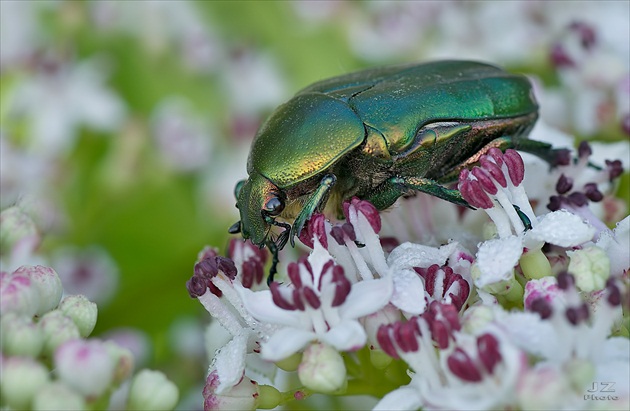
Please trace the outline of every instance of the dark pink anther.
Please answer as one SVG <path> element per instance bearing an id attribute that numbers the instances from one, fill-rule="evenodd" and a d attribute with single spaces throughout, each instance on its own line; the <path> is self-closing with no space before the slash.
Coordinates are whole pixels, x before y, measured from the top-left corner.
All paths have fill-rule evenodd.
<path id="1" fill-rule="evenodd" d="M 344 214 L 347 220 L 349 220 L 349 209 L 351 205 L 356 209 L 357 213 L 361 213 L 365 216 L 375 233 L 379 233 L 381 229 L 381 221 L 380 216 L 377 209 L 369 201 L 361 200 L 357 197 L 353 197 L 350 202 L 344 202 L 343 205 Z"/>
<path id="2" fill-rule="evenodd" d="M 307 222 L 301 232 L 299 236 L 300 241 L 304 244 L 311 248 L 315 247 L 314 246 L 314 237 L 316 237 L 322 246 L 327 249 L 328 248 L 327 237 L 325 227 L 325 216 L 321 213 L 315 213 Z"/>
<path id="3" fill-rule="evenodd" d="M 297 310 L 304 311 L 305 309 L 305 304 L 302 297 L 302 289 L 293 288 L 292 293 L 293 304 Z"/>
<path id="4" fill-rule="evenodd" d="M 566 197 L 569 201 L 575 205 L 575 206 L 580 207 L 584 206 L 588 204 L 588 198 L 584 193 L 580 192 L 573 192 Z"/>
<path id="5" fill-rule="evenodd" d="M 331 305 L 335 307 L 339 306 L 344 303 L 351 290 L 351 284 L 345 275 L 342 267 L 335 265 L 333 268 L 333 281 L 336 287 L 335 290 L 335 294 Z"/>
<path id="6" fill-rule="evenodd" d="M 490 173 L 479 167 L 474 167 L 471 172 L 485 192 L 494 195 L 498 192 L 498 188 L 496 187 L 490 174 Z M 504 176 L 502 179 L 505 184 Z M 501 185 L 504 187 L 506 185 Z"/>
<path id="7" fill-rule="evenodd" d="M 551 305 L 544 297 L 540 297 L 532 301 L 530 308 L 532 312 L 538 313 L 543 320 L 548 318 L 552 315 L 553 311 Z"/>
<path id="8" fill-rule="evenodd" d="M 491 147 L 487 152 L 487 156 L 488 155 L 493 158 L 493 159 L 497 165 L 497 166 L 502 167 L 503 163 L 503 159 L 504 153 L 499 149 L 495 147 Z"/>
<path id="9" fill-rule="evenodd" d="M 575 32 L 579 35 L 581 44 L 584 49 L 589 50 L 595 45 L 596 41 L 596 33 L 594 28 L 590 25 L 586 23 L 581 21 L 576 21 L 578 22 L 573 22 L 569 25 L 569 29 Z"/>
<path id="10" fill-rule="evenodd" d="M 232 280 L 236 277 L 237 271 L 234 262 L 230 259 L 226 257 L 218 256 L 216 259 L 216 263 L 219 270 L 223 272 L 225 276 Z"/>
<path id="11" fill-rule="evenodd" d="M 612 160 L 605 160 L 606 168 L 609 174 L 609 181 L 611 181 L 620 176 L 623 172 L 623 167 L 621 161 L 617 159 L 617 160 L 610 161 Z"/>
<path id="12" fill-rule="evenodd" d="M 519 186 L 523 180 L 524 176 L 525 169 L 523 160 L 521 156 L 517 151 L 512 149 L 508 149 L 504 154 L 503 158 L 507 166 L 509 176 L 514 186 Z"/>
<path id="13" fill-rule="evenodd" d="M 507 187 L 507 182 L 506 177 L 501 168 L 502 166 L 492 161 L 490 156 L 485 155 L 481 157 L 479 161 L 481 166 L 486 173 L 493 179 L 503 187 Z"/>
<path id="14" fill-rule="evenodd" d="M 205 294 L 207 287 L 208 281 L 202 277 L 197 275 L 193 275 L 186 283 L 186 287 L 189 294 L 191 298 L 196 298 L 201 296 Z"/>
<path id="15" fill-rule="evenodd" d="M 565 271 L 561 272 L 557 274 L 557 279 L 558 287 L 562 290 L 567 290 L 575 285 L 575 279 L 573 275 Z"/>
<path id="16" fill-rule="evenodd" d="M 381 246 L 386 253 L 390 253 L 393 249 L 400 245 L 400 243 L 397 238 L 393 237 L 380 237 L 380 240 Z"/>
<path id="17" fill-rule="evenodd" d="M 565 176 L 565 174 L 561 174 L 556 184 L 556 191 L 560 194 L 565 194 L 571 190 L 573 186 L 573 179 L 569 177 Z"/>
<path id="18" fill-rule="evenodd" d="M 480 183 L 476 180 L 459 180 L 458 188 L 464 199 L 471 205 L 475 207 L 485 209 L 492 208 L 494 205 L 492 201 L 483 189 Z"/>
<path id="19" fill-rule="evenodd" d="M 275 305 L 282 309 L 287 310 L 294 310 L 297 308 L 292 304 L 286 299 L 285 299 L 280 290 L 280 285 L 276 282 L 272 282 L 269 286 L 273 301 Z"/>
<path id="20" fill-rule="evenodd" d="M 606 284 L 607 296 L 607 300 L 610 305 L 614 307 L 621 305 L 622 298 L 621 291 L 615 280 L 613 278 L 609 278 Z"/>
<path id="21" fill-rule="evenodd" d="M 287 269 L 287 274 L 290 280 L 291 280 L 291 284 L 296 288 L 301 288 L 302 286 L 302 282 L 301 277 L 299 272 L 300 270 L 298 263 L 292 262 L 288 264 Z"/>
<path id="22" fill-rule="evenodd" d="M 598 202 L 602 200 L 604 196 L 603 195 L 599 190 L 597 184 L 595 183 L 587 183 L 584 187 L 584 193 L 586 197 L 590 200 L 594 202 Z"/>
<path id="23" fill-rule="evenodd" d="M 339 245 L 344 245 L 345 243 L 345 236 L 341 226 L 336 225 L 331 228 L 331 232 L 330 233 L 331 235 Z"/>
<path id="24" fill-rule="evenodd" d="M 202 278 L 208 279 L 208 280 L 212 278 L 218 274 L 218 268 L 216 260 L 216 257 L 209 257 L 211 258 L 206 258 L 202 260 L 195 264 L 194 269 L 194 274 Z"/>
<path id="25" fill-rule="evenodd" d="M 587 141 L 583 140 L 584 141 L 581 141 L 578 147 L 578 154 L 579 158 L 584 158 L 589 157 L 592 153 L 592 149 L 590 145 Z"/>
<path id="26" fill-rule="evenodd" d="M 482 375 L 473 362 L 467 353 L 460 348 L 458 348 L 447 358 L 447 365 L 450 371 L 459 378 L 465 381 L 472 382 L 478 382 L 482 380 Z"/>
<path id="27" fill-rule="evenodd" d="M 248 288 L 252 287 L 256 278 L 256 263 L 252 260 L 244 261 L 242 265 L 241 280 L 243 287 Z"/>
<path id="28" fill-rule="evenodd" d="M 218 256 L 218 252 L 216 248 L 210 247 L 206 247 L 203 251 L 201 255 L 198 256 L 198 261 L 201 261 L 205 259 L 213 259 Z M 234 240 L 241 242 L 242 242 L 242 240 L 238 240 L 235 238 Z"/>
<path id="29" fill-rule="evenodd" d="M 306 301 L 312 308 L 317 309 L 321 306 L 321 302 L 318 296 L 312 288 L 308 287 L 305 287 L 301 290 L 303 290 L 303 294 L 304 298 Z"/>
<path id="30" fill-rule="evenodd" d="M 351 241 L 356 241 L 356 233 L 352 224 L 345 222 L 347 223 L 341 224 L 341 228 L 345 236 Z"/>
<path id="31" fill-rule="evenodd" d="M 382 350 L 391 357 L 398 359 L 400 358 L 396 348 L 393 343 L 391 336 L 392 325 L 389 324 L 379 326 L 376 337 L 379 344 Z"/>
<path id="32" fill-rule="evenodd" d="M 554 66 L 558 68 L 566 68 L 575 67 L 575 63 L 573 59 L 569 56 L 565 49 L 563 45 L 559 43 L 554 43 L 551 47 L 549 58 Z"/>
<path id="33" fill-rule="evenodd" d="M 415 323 L 417 319 L 413 318 L 408 321 L 404 323 L 399 322 L 395 323 L 394 334 L 398 345 L 403 352 L 416 352 L 419 348 L 419 344 L 417 339 Z"/>
<path id="34" fill-rule="evenodd" d="M 492 374 L 497 364 L 501 362 L 502 358 L 499 348 L 499 341 L 492 335 L 487 333 L 477 337 L 477 346 L 479 354 L 479 358 L 489 374 Z"/>

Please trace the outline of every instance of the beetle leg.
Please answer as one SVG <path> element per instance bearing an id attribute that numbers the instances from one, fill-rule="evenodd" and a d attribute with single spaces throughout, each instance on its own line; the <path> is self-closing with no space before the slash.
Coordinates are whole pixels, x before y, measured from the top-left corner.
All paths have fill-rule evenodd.
<path id="1" fill-rule="evenodd" d="M 289 236 L 290 241 L 292 246 L 294 246 L 294 238 L 299 235 L 306 222 L 309 220 L 312 215 L 325 201 L 331 189 L 334 185 L 337 179 L 335 175 L 331 174 L 326 174 L 321 180 L 318 186 L 313 193 L 308 199 L 295 219 Z"/>
<path id="2" fill-rule="evenodd" d="M 439 179 L 439 183 L 449 183 L 457 180 L 462 169 L 471 167 L 478 163 L 481 156 L 486 154 L 492 148 L 498 148 L 502 151 L 509 149 L 514 149 L 532 154 L 547 162 L 552 167 L 558 165 L 560 160 L 566 153 L 567 149 L 554 149 L 551 144 L 523 138 L 515 138 L 507 136 L 494 139 L 472 156 L 452 169 Z"/>
<path id="3" fill-rule="evenodd" d="M 267 278 L 267 285 L 270 285 L 274 281 L 274 277 L 277 272 L 277 265 L 279 261 L 278 252 L 279 254 L 279 249 L 273 241 L 269 240 L 266 244 L 270 251 L 272 255 L 272 261 L 268 277 Z"/>
<path id="4" fill-rule="evenodd" d="M 380 210 L 387 208 L 393 204 L 399 197 L 412 191 L 420 191 L 445 200 L 455 204 L 467 207 L 472 208 L 463 198 L 458 190 L 448 189 L 435 181 L 428 178 L 395 176 L 387 180 L 371 195 L 366 200 L 370 201 L 374 206 Z"/>

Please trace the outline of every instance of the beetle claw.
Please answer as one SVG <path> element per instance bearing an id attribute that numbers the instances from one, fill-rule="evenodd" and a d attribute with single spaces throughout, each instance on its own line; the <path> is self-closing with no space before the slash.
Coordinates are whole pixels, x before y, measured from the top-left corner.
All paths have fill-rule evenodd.
<path id="1" fill-rule="evenodd" d="M 228 228 L 228 233 L 233 234 L 237 234 L 241 232 L 241 221 L 238 221 Z"/>

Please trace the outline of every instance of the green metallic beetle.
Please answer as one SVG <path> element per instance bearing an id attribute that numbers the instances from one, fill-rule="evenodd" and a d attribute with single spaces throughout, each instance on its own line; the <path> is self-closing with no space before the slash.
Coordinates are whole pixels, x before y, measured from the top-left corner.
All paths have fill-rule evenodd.
<path id="1" fill-rule="evenodd" d="M 548 144 L 525 139 L 537 119 L 538 108 L 530 83 L 524 76 L 511 74 L 492 65 L 468 61 L 439 61 L 429 63 L 371 69 L 320 81 L 300 91 L 290 100 L 275 110 L 259 130 L 253 142 L 247 165 L 248 179 L 238 183 L 235 192 L 241 219 L 230 228 L 229 233 L 239 233 L 261 247 L 268 246 L 277 260 L 277 253 L 290 238 L 291 244 L 315 211 L 340 215 L 342 202 L 354 196 L 370 201 L 380 210 L 390 207 L 400 196 L 421 191 L 460 205 L 469 206 L 458 191 L 442 186 L 456 180 L 462 168 L 473 166 L 490 147 L 513 148 L 531 152 L 551 162 L 553 153 Z M 285 230 L 276 238 L 270 234 L 274 225 Z"/>

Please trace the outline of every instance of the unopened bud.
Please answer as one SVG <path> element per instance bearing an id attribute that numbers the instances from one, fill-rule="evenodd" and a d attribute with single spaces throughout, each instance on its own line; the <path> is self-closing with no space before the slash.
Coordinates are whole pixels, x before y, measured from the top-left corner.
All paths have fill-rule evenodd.
<path id="1" fill-rule="evenodd" d="M 568 271 L 575 276 L 576 283 L 576 287 L 582 291 L 589 292 L 603 289 L 610 274 L 610 261 L 606 253 L 602 248 L 595 246 L 591 246 L 580 250 L 566 252 L 570 259 Z"/>
<path id="2" fill-rule="evenodd" d="M 114 377 L 113 379 L 114 383 L 120 383 L 127 379 L 133 372 L 135 363 L 133 353 L 128 349 L 121 346 L 113 341 L 105 341 L 104 345 L 107 350 L 111 360 L 114 365 Z"/>
<path id="3" fill-rule="evenodd" d="M 4 315 L 10 312 L 12 312 L 30 317 L 34 316 L 38 309 L 38 296 L 37 289 L 32 285 L 32 281 L 27 276 L 2 273 L 0 280 L 0 315 Z"/>
<path id="4" fill-rule="evenodd" d="M 2 353 L 9 355 L 35 357 L 39 355 L 42 350 L 44 343 L 44 338 L 42 330 L 32 321 L 32 318 L 18 315 L 14 313 L 9 313 L 2 316 L 0 323 L 0 336 L 2 344 Z"/>
<path id="5" fill-rule="evenodd" d="M 38 323 L 43 332 L 44 340 L 44 353 L 51 356 L 59 346 L 65 342 L 70 340 L 77 339 L 80 337 L 79 329 L 73 321 L 59 310 L 53 310 L 44 315 Z"/>
<path id="6" fill-rule="evenodd" d="M 178 388 L 170 381 L 166 377 L 162 372 L 144 369 L 134 377 L 129 391 L 128 410 L 170 410 L 174 409 L 177 403 L 179 394 Z"/>
<path id="7" fill-rule="evenodd" d="M 10 357 L 4 359 L 2 365 L 2 382 L 0 389 L 3 404 L 7 405 L 12 409 L 29 409 L 35 395 L 43 385 L 47 383 L 49 379 L 49 372 L 44 365 L 29 357 Z"/>
<path id="8" fill-rule="evenodd" d="M 59 381 L 54 381 L 46 384 L 38 391 L 33 400 L 32 409 L 35 411 L 41 411 L 48 410 L 52 411 L 59 410 L 82 410 L 87 408 L 83 397 Z"/>
<path id="9" fill-rule="evenodd" d="M 346 370 L 344 362 L 340 354 L 334 348 L 323 343 L 313 343 L 304 352 L 303 359 L 298 369 L 298 375 L 299 379 L 304 386 L 314 391 L 325 393 L 331 393 L 343 388 L 346 381 Z"/>
<path id="10" fill-rule="evenodd" d="M 39 245 L 40 239 L 37 229 L 32 219 L 17 206 L 13 206 L 4 210 L 0 214 L 0 249 L 2 253 L 14 251 L 17 247 L 25 247 L 32 250 Z"/>
<path id="11" fill-rule="evenodd" d="M 99 340 L 91 340 L 75 339 L 62 344 L 56 351 L 54 357 L 55 366 L 60 379 L 79 393 L 90 398 L 97 398 L 104 393 L 113 381 L 114 371 L 114 364 L 105 345 Z"/>
<path id="12" fill-rule="evenodd" d="M 254 410 L 258 407 L 259 393 L 259 388 L 257 383 L 244 376 L 237 385 L 221 392 L 222 393 L 216 393 L 220 383 L 219 377 L 216 371 L 212 371 L 208 376 L 203 390 L 204 404 L 204 410 Z"/>
<path id="13" fill-rule="evenodd" d="M 81 336 L 85 338 L 90 335 L 96 324 L 98 311 L 96 303 L 90 302 L 84 295 L 72 295 L 64 297 L 64 298 L 58 308 L 68 317 L 72 319 L 78 328 Z"/>

